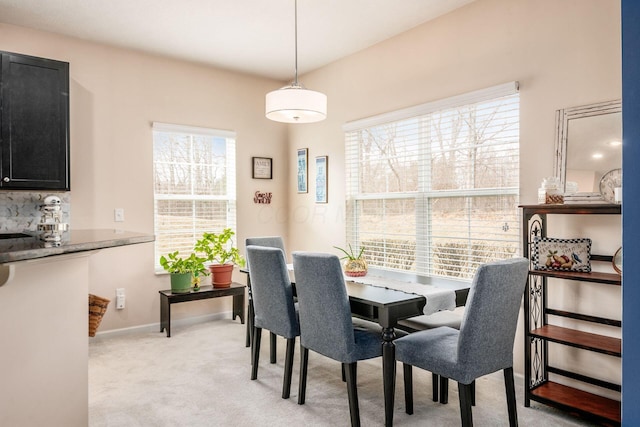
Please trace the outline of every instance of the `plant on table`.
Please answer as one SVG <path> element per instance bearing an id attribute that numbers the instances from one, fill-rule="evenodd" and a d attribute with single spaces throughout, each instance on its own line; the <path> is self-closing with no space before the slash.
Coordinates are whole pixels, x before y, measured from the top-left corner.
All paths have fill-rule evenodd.
<path id="1" fill-rule="evenodd" d="M 356 255 L 350 243 L 347 250 L 343 248 L 335 246 L 334 247 L 346 255 L 340 258 L 341 260 L 346 260 L 343 265 L 345 274 L 350 277 L 355 277 L 366 276 L 368 269 L 366 261 L 363 255 L 365 250 L 365 246 L 361 246 L 359 251 Z"/>
<path id="2" fill-rule="evenodd" d="M 235 264 L 241 267 L 245 265 L 245 261 L 238 249 L 233 244 L 232 238 L 235 234 L 231 228 L 226 228 L 220 233 L 203 233 L 202 238 L 196 242 L 194 249 L 196 252 L 204 254 L 205 261 L 210 263 L 209 268 L 212 274 L 212 283 L 214 287 L 229 287 L 231 283 L 231 277 Z"/>
<path id="3" fill-rule="evenodd" d="M 161 255 L 159 262 L 164 269 L 171 274 L 172 292 L 189 292 L 192 283 L 195 291 L 199 289 L 200 279 L 200 275 L 207 275 L 208 271 L 205 265 L 206 258 L 198 256 L 196 253 L 191 253 L 187 258 L 180 256 L 179 251 L 169 253 L 166 257 Z"/>

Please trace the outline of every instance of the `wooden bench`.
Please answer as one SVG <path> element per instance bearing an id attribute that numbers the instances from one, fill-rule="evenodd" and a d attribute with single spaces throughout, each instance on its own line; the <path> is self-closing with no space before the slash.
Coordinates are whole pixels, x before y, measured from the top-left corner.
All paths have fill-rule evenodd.
<path id="1" fill-rule="evenodd" d="M 211 286 L 203 286 L 197 291 L 191 291 L 187 293 L 174 293 L 170 290 L 165 290 L 159 291 L 160 297 L 160 332 L 166 331 L 167 337 L 171 337 L 171 304 L 214 298 L 229 296 L 233 296 L 233 307 L 232 320 L 239 316 L 243 325 L 245 323 L 244 310 L 246 285 L 233 282 L 229 288 L 214 288 Z"/>

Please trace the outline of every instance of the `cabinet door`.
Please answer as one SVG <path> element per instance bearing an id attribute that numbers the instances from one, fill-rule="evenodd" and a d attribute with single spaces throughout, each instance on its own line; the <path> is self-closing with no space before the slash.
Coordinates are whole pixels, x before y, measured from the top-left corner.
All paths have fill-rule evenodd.
<path id="1" fill-rule="evenodd" d="M 1 105 L 0 124 L 1 151 L 0 174 L 0 189 L 44 189 L 69 190 L 69 63 L 4 52 L 0 58 L 0 101 Z"/>

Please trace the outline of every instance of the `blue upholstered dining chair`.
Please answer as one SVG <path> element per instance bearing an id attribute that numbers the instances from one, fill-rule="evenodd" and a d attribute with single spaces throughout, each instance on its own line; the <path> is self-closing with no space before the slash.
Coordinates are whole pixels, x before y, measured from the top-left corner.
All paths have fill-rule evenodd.
<path id="1" fill-rule="evenodd" d="M 360 426 L 359 409 L 357 391 L 357 361 L 382 356 L 382 340 L 379 326 L 367 328 L 364 324 L 354 328 L 350 306 L 340 262 L 337 256 L 329 254 L 301 252 L 293 252 L 293 261 L 300 316 L 300 373 L 298 403 L 305 404 L 305 398 L 308 359 L 309 349 L 342 363 L 346 376 L 351 422 L 351 426 Z"/>
<path id="2" fill-rule="evenodd" d="M 406 413 L 413 414 L 412 376 L 412 365 L 422 368 L 442 377 L 458 381 L 461 417 L 463 427 L 473 426 L 471 404 L 471 384 L 477 378 L 503 369 L 510 426 L 517 426 L 517 418 L 513 372 L 513 348 L 518 316 L 527 278 L 529 262 L 526 258 L 517 258 L 481 265 L 476 271 L 470 290 L 460 330 L 444 327 L 417 332 L 395 340 L 396 359 L 403 363 L 405 387 Z"/>
<path id="3" fill-rule="evenodd" d="M 246 247 L 249 262 L 251 266 L 251 277 L 255 317 L 253 326 L 252 367 L 251 380 L 257 379 L 262 329 L 267 329 L 272 333 L 284 337 L 287 341 L 282 397 L 289 398 L 295 345 L 295 339 L 300 333 L 297 313 L 293 298 L 293 288 L 289 277 L 283 252 L 280 248 L 253 246 Z"/>
<path id="4" fill-rule="evenodd" d="M 457 309 L 456 311 L 443 310 L 432 314 L 413 317 L 399 321 L 397 327 L 402 330 L 411 333 L 446 326 L 459 330 L 463 315 L 462 311 Z M 447 378 L 442 378 L 438 375 L 432 372 L 432 391 L 433 401 L 448 404 L 448 382 Z M 472 384 L 472 405 L 475 405 L 475 380 Z"/>
<path id="5" fill-rule="evenodd" d="M 280 236 L 268 236 L 264 237 L 254 237 L 246 238 L 245 243 L 245 248 L 252 245 L 255 246 L 260 246 L 278 248 L 282 250 L 286 258 L 286 253 L 283 240 Z M 248 291 L 248 304 L 246 340 L 246 346 L 249 347 L 253 341 L 252 337 L 253 331 L 254 311 L 251 285 L 250 264 L 247 256 L 247 261 L 246 268 L 249 272 Z M 270 363 L 276 363 L 277 344 L 276 343 L 276 335 L 272 333 L 270 335 Z M 251 350 L 253 353 L 253 346 Z"/>

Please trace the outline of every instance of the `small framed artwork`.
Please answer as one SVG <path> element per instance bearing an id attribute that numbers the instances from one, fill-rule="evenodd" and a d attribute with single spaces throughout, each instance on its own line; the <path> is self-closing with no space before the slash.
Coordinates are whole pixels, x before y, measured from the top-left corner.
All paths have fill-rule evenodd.
<path id="1" fill-rule="evenodd" d="M 588 272 L 592 271 L 590 262 L 591 254 L 591 239 L 587 238 L 565 239 L 535 237 L 533 244 L 532 258 L 535 270 L 550 270 Z"/>
<path id="2" fill-rule="evenodd" d="M 316 203 L 328 203 L 328 156 L 318 156 L 315 161 L 316 167 L 316 194 L 315 199 Z"/>
<path id="3" fill-rule="evenodd" d="M 272 179 L 272 158 L 258 157 L 252 157 L 252 179 Z"/>
<path id="4" fill-rule="evenodd" d="M 297 193 L 308 193 L 308 148 L 297 149 Z"/>

